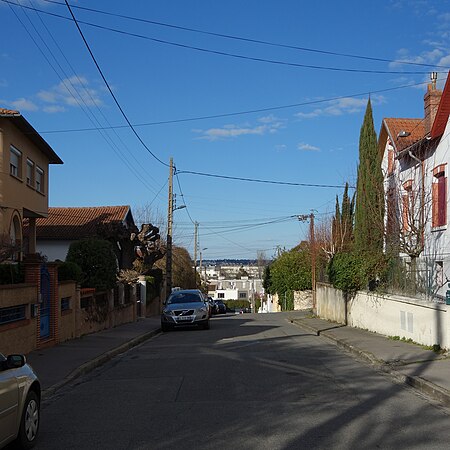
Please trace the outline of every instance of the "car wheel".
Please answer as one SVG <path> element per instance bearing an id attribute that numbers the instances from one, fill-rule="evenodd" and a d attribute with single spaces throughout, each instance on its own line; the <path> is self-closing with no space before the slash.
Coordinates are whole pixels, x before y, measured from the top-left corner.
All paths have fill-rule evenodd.
<path id="1" fill-rule="evenodd" d="M 39 428 L 40 416 L 40 405 L 38 396 L 34 391 L 30 391 L 27 396 L 24 406 L 18 435 L 17 442 L 21 448 L 28 449 L 32 448 L 35 444 L 37 437 Z"/>
<path id="2" fill-rule="evenodd" d="M 161 329 L 163 332 L 167 332 L 171 330 L 170 329 L 169 325 L 165 323 L 161 323 Z"/>

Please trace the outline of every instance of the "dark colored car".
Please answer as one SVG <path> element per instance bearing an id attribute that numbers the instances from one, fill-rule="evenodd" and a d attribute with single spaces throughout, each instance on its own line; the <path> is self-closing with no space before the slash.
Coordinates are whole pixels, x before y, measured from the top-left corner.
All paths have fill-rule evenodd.
<path id="1" fill-rule="evenodd" d="M 226 306 L 222 300 L 216 300 L 215 302 L 216 314 L 225 314 L 226 312 Z"/>
<path id="2" fill-rule="evenodd" d="M 161 316 L 161 327 L 162 331 L 168 331 L 176 327 L 196 325 L 209 330 L 209 307 L 203 294 L 197 289 L 179 290 L 174 292 L 170 295 L 165 303 Z"/>

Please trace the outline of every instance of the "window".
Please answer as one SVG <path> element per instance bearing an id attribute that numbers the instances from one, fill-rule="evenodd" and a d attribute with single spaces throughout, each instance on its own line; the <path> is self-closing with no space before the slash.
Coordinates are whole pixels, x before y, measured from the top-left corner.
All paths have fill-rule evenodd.
<path id="1" fill-rule="evenodd" d="M 222 299 L 226 298 L 225 297 L 225 294 L 223 293 L 218 293 L 217 296 L 217 298 Z"/>
<path id="2" fill-rule="evenodd" d="M 432 227 L 441 227 L 447 225 L 447 178 L 445 175 L 445 165 L 440 165 L 433 170 L 432 199 Z"/>
<path id="3" fill-rule="evenodd" d="M 239 292 L 239 298 L 242 299 L 246 299 L 247 297 L 247 293 L 245 292 Z"/>
<path id="4" fill-rule="evenodd" d="M 26 175 L 26 179 L 27 185 L 33 187 L 34 185 L 34 162 L 29 159 L 27 159 Z"/>
<path id="5" fill-rule="evenodd" d="M 21 160 L 22 156 L 21 152 L 17 149 L 11 145 L 10 150 L 10 174 L 16 177 L 20 178 L 21 176 Z"/>
<path id="6" fill-rule="evenodd" d="M 65 298 L 61 298 L 61 312 L 67 311 L 71 309 L 70 307 L 71 301 L 71 297 L 63 297 Z"/>
<path id="7" fill-rule="evenodd" d="M 26 319 L 26 309 L 27 305 L 21 305 L 17 306 L 3 308 L 0 308 L 0 325 L 8 323 L 20 321 Z"/>
<path id="8" fill-rule="evenodd" d="M 43 193 L 44 191 L 44 172 L 41 168 L 37 167 L 36 168 L 36 189 L 38 192 Z"/>

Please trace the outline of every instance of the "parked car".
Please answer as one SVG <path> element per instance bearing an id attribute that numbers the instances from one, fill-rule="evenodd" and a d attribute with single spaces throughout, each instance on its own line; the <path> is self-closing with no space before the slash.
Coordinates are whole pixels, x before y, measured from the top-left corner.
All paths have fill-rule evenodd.
<path id="1" fill-rule="evenodd" d="M 6 357 L 0 353 L 0 448 L 15 440 L 19 448 L 28 449 L 33 447 L 36 441 L 38 435 L 40 419 L 40 407 L 41 387 L 38 378 L 31 367 L 26 362 L 25 356 L 21 355 L 10 355 Z"/>
<path id="2" fill-rule="evenodd" d="M 225 314 L 227 311 L 226 306 L 222 300 L 217 300 L 213 303 L 215 303 L 216 313 L 219 314 Z"/>
<path id="3" fill-rule="evenodd" d="M 206 302 L 208 306 L 209 317 L 216 313 L 215 308 L 214 300 L 210 297 L 206 297 Z"/>
<path id="4" fill-rule="evenodd" d="M 195 288 L 190 290 L 181 290 L 174 292 L 170 295 L 165 303 L 161 316 L 161 327 L 162 331 L 168 331 L 176 327 L 192 326 L 195 325 L 208 330 L 210 326 L 209 321 L 210 317 L 209 312 L 209 307 L 202 293 Z"/>

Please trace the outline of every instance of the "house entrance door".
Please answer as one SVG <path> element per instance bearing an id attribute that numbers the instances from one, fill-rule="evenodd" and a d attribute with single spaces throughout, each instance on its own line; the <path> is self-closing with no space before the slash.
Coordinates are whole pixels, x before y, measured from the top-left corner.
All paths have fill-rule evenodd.
<path id="1" fill-rule="evenodd" d="M 47 268 L 44 264 L 41 266 L 40 281 L 40 292 L 41 296 L 40 315 L 40 338 L 46 338 L 50 337 L 51 328 L 50 325 L 51 296 L 50 275 Z"/>

